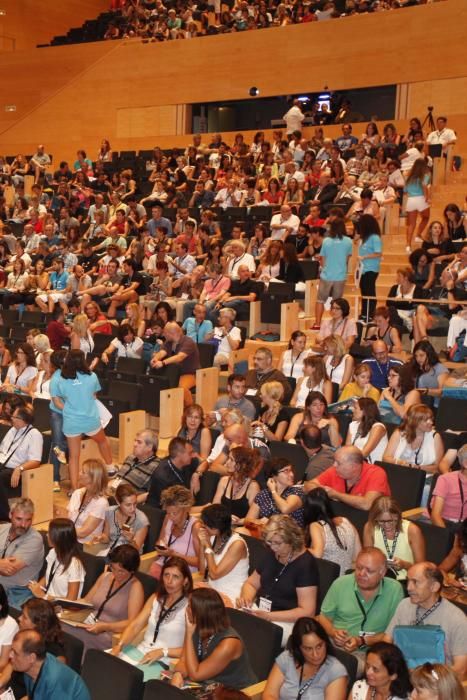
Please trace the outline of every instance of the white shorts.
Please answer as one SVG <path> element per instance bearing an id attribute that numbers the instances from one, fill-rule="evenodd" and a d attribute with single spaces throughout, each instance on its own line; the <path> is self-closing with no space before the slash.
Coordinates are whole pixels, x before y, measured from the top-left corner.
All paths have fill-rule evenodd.
<path id="1" fill-rule="evenodd" d="M 408 197 L 406 202 L 406 206 L 405 208 L 406 212 L 411 212 L 416 211 L 421 212 L 426 210 L 430 208 L 430 206 L 423 195 L 420 196 Z"/>

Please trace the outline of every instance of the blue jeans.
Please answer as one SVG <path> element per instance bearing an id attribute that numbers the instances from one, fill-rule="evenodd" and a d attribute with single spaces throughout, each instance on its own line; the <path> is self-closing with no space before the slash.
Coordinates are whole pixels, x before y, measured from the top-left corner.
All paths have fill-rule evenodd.
<path id="1" fill-rule="evenodd" d="M 53 466 L 53 473 L 54 471 L 53 480 L 59 482 L 60 480 L 60 463 L 52 448 L 57 446 L 66 453 L 68 445 L 66 438 L 63 432 L 63 418 L 62 414 L 52 410 L 50 412 L 51 430 L 52 436 L 50 453 L 49 454 L 49 459 Z"/>

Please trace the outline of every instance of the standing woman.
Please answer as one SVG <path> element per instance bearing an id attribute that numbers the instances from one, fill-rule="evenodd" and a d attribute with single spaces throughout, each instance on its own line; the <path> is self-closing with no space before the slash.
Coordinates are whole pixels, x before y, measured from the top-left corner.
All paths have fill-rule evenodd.
<path id="1" fill-rule="evenodd" d="M 90 329 L 90 322 L 86 314 L 77 314 L 73 320 L 72 328 L 70 338 L 70 346 L 72 350 L 81 350 L 86 357 L 92 353 L 94 349 L 94 342 L 92 333 Z"/>
<path id="2" fill-rule="evenodd" d="M 108 483 L 106 471 L 100 461 L 88 459 L 83 463 L 79 481 L 81 487 L 72 493 L 67 509 L 66 514 L 74 524 L 79 542 L 89 542 L 102 533 L 105 519 L 106 512 L 109 506 L 106 496 L 106 491 Z"/>
<path id="3" fill-rule="evenodd" d="M 181 427 L 176 436 L 186 439 L 192 445 L 194 454 L 193 457 L 203 460 L 207 458 L 212 448 L 212 437 L 210 429 L 204 426 L 205 418 L 203 408 L 198 404 L 193 404 L 185 408 L 182 416 Z"/>
<path id="4" fill-rule="evenodd" d="M 381 231 L 377 220 L 369 214 L 363 214 L 359 219 L 355 226 L 357 235 L 359 242 L 358 259 L 360 267 L 360 279 L 359 284 L 362 297 L 367 296 L 376 296 L 376 281 L 380 272 L 382 251 Z M 376 307 L 376 300 L 372 299 L 370 300 L 362 298 L 361 317 L 366 323 L 371 318 Z"/>
<path id="5" fill-rule="evenodd" d="M 423 158 L 419 158 L 415 162 L 409 174 L 404 188 L 404 192 L 407 196 L 406 209 L 407 223 L 406 240 L 407 238 L 406 252 L 411 253 L 412 239 L 414 234 L 417 221 L 417 214 L 421 215 L 417 231 L 416 238 L 422 239 L 422 234 L 428 223 L 430 215 L 431 193 L 431 180 L 428 166 Z"/>
<path id="6" fill-rule="evenodd" d="M 26 393 L 30 382 L 35 378 L 38 372 L 36 364 L 36 360 L 34 350 L 29 343 L 22 343 L 15 348 L 15 360 L 10 364 L 3 387 L 3 391 Z"/>
<path id="7" fill-rule="evenodd" d="M 277 369 L 287 377 L 296 380 L 304 376 L 304 361 L 310 353 L 306 348 L 306 334 L 298 330 L 292 333 L 287 350 L 282 353 L 279 361 Z"/>
<path id="8" fill-rule="evenodd" d="M 69 468 L 72 491 L 77 488 L 79 469 L 79 461 L 81 446 L 81 438 L 83 434 L 92 438 L 97 444 L 107 469 L 111 473 L 115 470 L 112 460 L 112 455 L 109 442 L 102 427 L 96 396 L 101 387 L 97 377 L 88 367 L 84 354 L 81 350 L 70 350 L 66 357 L 56 389 L 56 394 L 52 394 L 52 399 L 56 407 L 63 411 L 63 431 L 67 439 L 69 451 Z"/>
<path id="9" fill-rule="evenodd" d="M 67 440 L 63 432 L 63 412 L 55 403 L 51 398 L 49 405 L 50 413 L 50 421 L 52 437 L 49 458 L 50 461 L 53 465 L 53 481 L 54 479 L 53 492 L 60 492 L 60 465 L 67 462 L 67 458 L 65 453 L 67 449 Z M 52 398 L 56 393 L 57 387 L 67 352 L 64 350 L 55 350 L 50 357 L 50 366 L 53 371 L 49 383 L 49 393 Z"/>

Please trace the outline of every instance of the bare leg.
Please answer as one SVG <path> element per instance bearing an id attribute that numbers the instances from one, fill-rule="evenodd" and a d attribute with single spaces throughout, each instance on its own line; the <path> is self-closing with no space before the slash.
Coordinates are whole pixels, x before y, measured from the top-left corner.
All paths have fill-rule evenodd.
<path id="1" fill-rule="evenodd" d="M 429 208 L 421 212 L 420 213 L 420 218 L 421 216 L 419 223 L 416 236 L 419 238 L 422 238 L 422 234 L 424 230 L 428 224 L 430 216 L 430 208 Z"/>
<path id="2" fill-rule="evenodd" d="M 69 453 L 69 457 L 68 464 L 72 491 L 78 489 L 79 467 L 79 462 L 81 446 L 81 436 L 76 436 L 74 437 L 67 437 Z"/>
<path id="3" fill-rule="evenodd" d="M 90 436 L 97 444 L 102 457 L 106 465 L 111 465 L 113 461 L 112 458 L 112 454 L 111 450 L 110 443 L 102 428 L 97 434 Z"/>
<path id="4" fill-rule="evenodd" d="M 324 309 L 324 305 L 321 301 L 316 301 L 315 306 L 315 325 L 319 326 L 321 323 L 321 321 Z"/>
<path id="5" fill-rule="evenodd" d="M 429 329 L 433 326 L 433 319 L 431 315 L 424 306 L 420 305 L 417 309 L 413 319 L 414 322 L 413 327 L 414 342 L 416 343 L 423 339 L 427 337 L 427 333 Z"/>
<path id="6" fill-rule="evenodd" d="M 416 224 L 417 214 L 416 210 L 411 212 L 407 212 L 406 216 L 407 220 L 406 237 L 407 245 L 410 249 L 411 245 L 412 239 Z"/>

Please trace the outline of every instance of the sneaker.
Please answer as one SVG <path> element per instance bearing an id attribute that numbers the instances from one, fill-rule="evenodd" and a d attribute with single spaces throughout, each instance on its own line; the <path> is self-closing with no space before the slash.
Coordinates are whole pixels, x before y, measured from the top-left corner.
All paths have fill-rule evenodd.
<path id="1" fill-rule="evenodd" d="M 320 325 L 316 325 L 316 324 L 314 325 L 309 329 L 315 331 L 319 331 L 320 329 Z"/>
<path id="2" fill-rule="evenodd" d="M 53 484 L 53 492 L 56 493 L 60 492 L 61 490 L 60 483 L 56 481 Z"/>
<path id="3" fill-rule="evenodd" d="M 57 446 L 53 447 L 53 451 L 56 456 L 58 460 L 61 464 L 67 464 L 67 458 L 65 453 L 62 449 Z"/>

